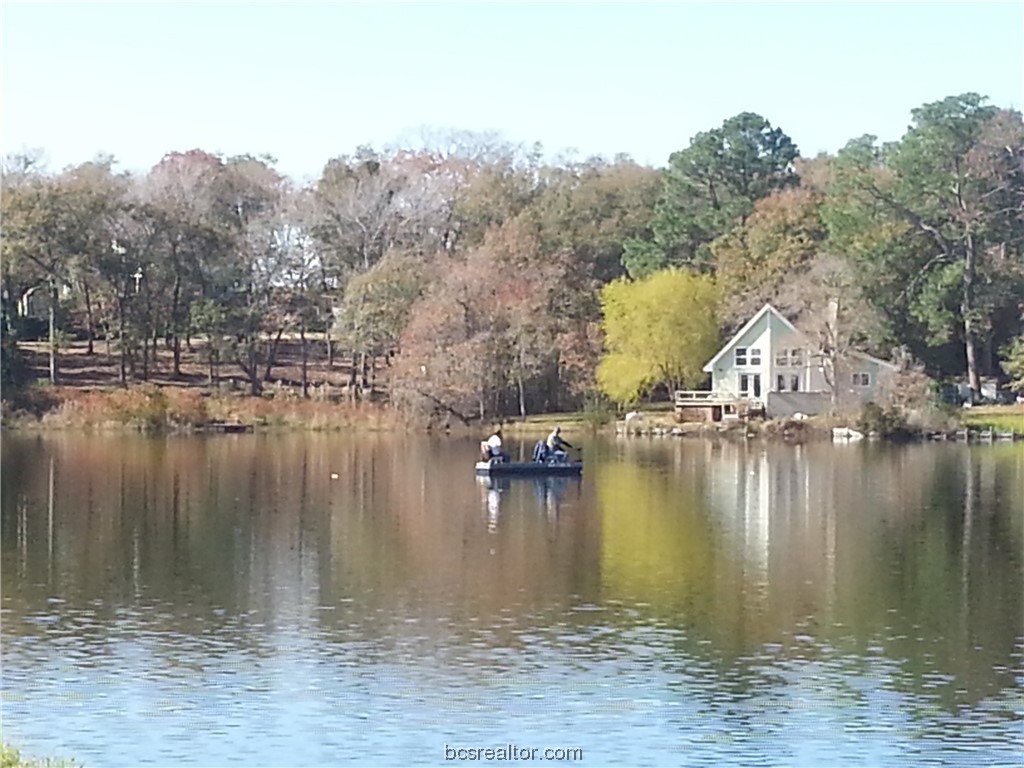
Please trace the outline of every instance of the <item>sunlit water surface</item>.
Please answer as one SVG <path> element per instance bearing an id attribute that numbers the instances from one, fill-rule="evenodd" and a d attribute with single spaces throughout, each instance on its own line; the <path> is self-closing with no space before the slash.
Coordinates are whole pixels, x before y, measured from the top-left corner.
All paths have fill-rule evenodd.
<path id="1" fill-rule="evenodd" d="M 88 437 L 34 439 L 5 435 L 2 447 L 2 738 L 30 754 L 73 758 L 88 765 L 453 765 L 448 748 L 581 749 L 584 765 L 982 766 L 1024 764 L 1024 446 L 793 446 L 668 440 L 587 440 L 584 478 L 481 483 L 472 473 L 476 442 L 405 437 L 237 436 L 163 439 Z"/>

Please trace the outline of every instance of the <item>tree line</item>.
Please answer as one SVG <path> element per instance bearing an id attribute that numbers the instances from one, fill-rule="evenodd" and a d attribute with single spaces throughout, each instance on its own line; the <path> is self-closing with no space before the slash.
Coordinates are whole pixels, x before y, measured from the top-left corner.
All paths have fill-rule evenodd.
<path id="1" fill-rule="evenodd" d="M 284 337 L 298 339 L 304 354 L 344 355 L 354 383 L 377 365 L 385 368 L 390 400 L 409 411 L 471 419 L 575 408 L 598 396 L 628 402 L 679 384 L 698 385 L 706 351 L 770 300 L 832 355 L 851 345 L 890 359 L 896 349 L 938 378 L 966 374 L 973 391 L 1021 354 L 1024 306 L 1024 125 L 1019 112 L 992 106 L 977 94 L 963 94 L 917 108 L 902 139 L 881 145 L 872 135 L 854 139 L 836 154 L 803 159 L 792 139 L 762 116 L 744 112 L 695 137 L 657 170 L 623 156 L 544 162 L 541 150 L 470 132 L 430 137 L 419 146 L 378 150 L 366 147 L 328 161 L 316 182 L 297 186 L 266 156 L 221 157 L 201 150 L 169 153 L 145 175 L 117 172 L 107 156 L 53 174 L 27 155 L 4 158 L 2 186 L 2 270 L 5 379 L 10 379 L 25 325 L 18 307 L 35 293 L 46 297 L 52 381 L 60 381 L 59 348 L 72 328 L 86 340 L 90 354 L 99 338 L 116 346 L 122 383 L 146 379 L 161 345 L 179 375 L 183 348 L 192 346 L 204 356 L 212 383 L 228 369 L 241 373 L 255 395 L 272 376 L 276 349 Z"/>

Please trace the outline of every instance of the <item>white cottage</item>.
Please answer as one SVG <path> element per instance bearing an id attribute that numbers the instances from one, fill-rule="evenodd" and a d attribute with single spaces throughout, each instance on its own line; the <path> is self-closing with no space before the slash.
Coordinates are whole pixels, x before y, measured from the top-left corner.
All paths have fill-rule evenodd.
<path id="1" fill-rule="evenodd" d="M 827 409 L 831 403 L 831 390 L 826 379 L 821 359 L 815 348 L 801 332 L 770 304 L 765 304 L 721 349 L 704 367 L 704 371 L 711 374 L 711 398 L 718 401 L 742 401 L 760 403 L 769 417 L 785 416 L 800 412 L 811 415 Z M 896 366 L 860 352 L 852 352 L 847 355 L 849 362 L 838 375 L 843 400 L 863 403 L 876 398 L 879 393 L 879 386 L 886 377 L 897 370 Z"/>

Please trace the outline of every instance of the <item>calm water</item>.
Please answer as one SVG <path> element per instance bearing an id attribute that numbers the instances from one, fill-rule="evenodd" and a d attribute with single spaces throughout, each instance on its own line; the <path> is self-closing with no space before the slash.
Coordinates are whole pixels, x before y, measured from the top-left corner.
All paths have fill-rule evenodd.
<path id="1" fill-rule="evenodd" d="M 1024 763 L 1024 446 L 772 446 L 662 440 L 587 441 L 585 478 L 547 482 L 516 480 L 491 488 L 472 476 L 477 441 L 253 435 L 163 439 L 84 437 L 35 440 L 4 435 L 2 447 L 2 737 L 30 754 L 74 757 L 88 765 L 442 765 L 448 748 L 583 749 L 582 765 L 984 766 Z"/>

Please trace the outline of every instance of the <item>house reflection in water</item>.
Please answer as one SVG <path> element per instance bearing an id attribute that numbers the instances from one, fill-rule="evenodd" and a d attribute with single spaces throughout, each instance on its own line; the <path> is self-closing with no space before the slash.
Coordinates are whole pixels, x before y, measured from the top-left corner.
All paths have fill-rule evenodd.
<path id="1" fill-rule="evenodd" d="M 741 567 L 745 592 L 761 601 L 769 600 L 769 585 L 775 591 L 793 588 L 799 591 L 815 582 L 825 588 L 824 603 L 829 607 L 835 598 L 836 502 L 834 495 L 834 463 L 817 456 L 814 462 L 809 460 L 809 448 L 804 446 L 722 443 L 709 448 L 712 454 L 707 464 L 707 490 L 712 514 L 720 526 L 723 547 L 733 554 Z"/>

